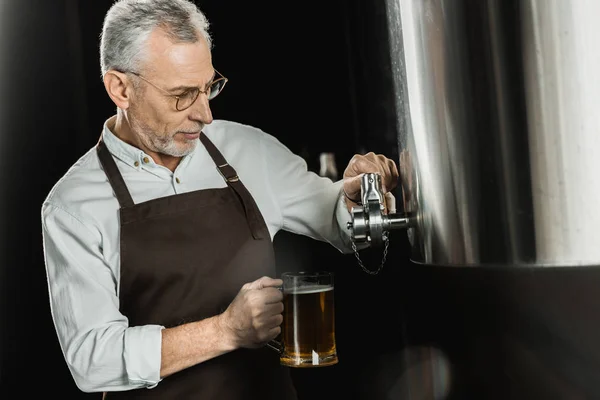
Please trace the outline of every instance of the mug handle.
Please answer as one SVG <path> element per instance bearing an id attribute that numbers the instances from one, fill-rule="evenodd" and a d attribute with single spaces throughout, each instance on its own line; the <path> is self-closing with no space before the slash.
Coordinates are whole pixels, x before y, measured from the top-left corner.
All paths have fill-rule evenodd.
<path id="1" fill-rule="evenodd" d="M 275 351 L 280 355 L 282 355 L 284 351 L 284 347 L 281 341 L 276 339 L 273 339 L 266 343 L 266 346 Z M 283 292 L 283 288 L 284 287 L 280 286 L 276 288 Z M 282 336 L 280 334 L 278 337 Z"/>
<path id="2" fill-rule="evenodd" d="M 283 353 L 284 348 L 282 343 L 275 339 L 273 339 L 266 343 L 266 346 L 271 349 L 275 351 L 280 355 L 284 354 Z"/>

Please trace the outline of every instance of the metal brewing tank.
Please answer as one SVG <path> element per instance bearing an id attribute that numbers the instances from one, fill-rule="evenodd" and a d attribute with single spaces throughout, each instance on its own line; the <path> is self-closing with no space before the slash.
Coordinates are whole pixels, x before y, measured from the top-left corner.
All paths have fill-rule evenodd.
<path id="1" fill-rule="evenodd" d="M 594 0 L 387 0 L 390 50 L 395 87 L 399 132 L 400 162 L 405 209 L 418 215 L 419 226 L 409 231 L 414 261 L 439 265 L 580 266 L 600 264 L 600 111 L 600 1 Z"/>
<path id="2" fill-rule="evenodd" d="M 403 351 L 398 354 L 396 376 L 388 363 L 386 372 L 395 376 L 393 385 L 381 389 L 389 399 L 511 399 L 600 399 L 600 30 L 600 0 L 384 0 L 398 134 L 398 151 L 404 211 L 416 216 L 417 226 L 408 229 L 413 264 L 398 283 L 398 314 L 404 323 Z"/>

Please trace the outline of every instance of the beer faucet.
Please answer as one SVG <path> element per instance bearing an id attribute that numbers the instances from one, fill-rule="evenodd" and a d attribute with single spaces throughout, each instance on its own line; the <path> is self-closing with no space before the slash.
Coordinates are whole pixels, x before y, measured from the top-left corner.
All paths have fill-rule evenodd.
<path id="1" fill-rule="evenodd" d="M 351 231 L 352 245 L 355 255 L 361 267 L 369 274 L 377 274 L 382 268 L 386 258 L 389 241 L 389 234 L 391 230 L 400 229 L 407 229 L 411 227 L 415 224 L 415 217 L 411 217 L 406 215 L 397 213 L 385 214 L 384 199 L 382 188 L 381 176 L 376 173 L 367 173 L 362 176 L 361 181 L 361 204 L 351 209 L 351 222 L 348 222 L 347 227 Z M 382 262 L 379 268 L 375 272 L 365 268 L 359 256 L 356 244 L 363 244 L 367 243 L 374 247 L 378 247 L 384 245 L 384 254 Z"/>

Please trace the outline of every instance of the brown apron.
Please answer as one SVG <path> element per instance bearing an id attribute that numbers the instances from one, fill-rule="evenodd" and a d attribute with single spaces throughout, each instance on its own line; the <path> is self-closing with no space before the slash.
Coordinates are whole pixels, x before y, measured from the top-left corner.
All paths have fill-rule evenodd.
<path id="1" fill-rule="evenodd" d="M 265 276 L 275 277 L 275 260 L 272 242 L 265 222 L 252 197 L 220 152 L 202 133 L 200 139 L 227 183 L 227 187 L 202 190 L 159 198 L 135 204 L 111 154 L 101 139 L 97 146 L 98 156 L 120 205 L 120 310 L 129 320 L 130 326 L 157 324 L 171 327 L 217 315 L 225 310 L 244 284 Z M 253 399 L 297 399 L 288 368 L 280 366 L 278 353 L 265 347 L 258 349 L 239 349 L 191 367 L 167 377 L 154 388 L 104 393 L 106 399 L 207 399 L 230 400 Z"/>

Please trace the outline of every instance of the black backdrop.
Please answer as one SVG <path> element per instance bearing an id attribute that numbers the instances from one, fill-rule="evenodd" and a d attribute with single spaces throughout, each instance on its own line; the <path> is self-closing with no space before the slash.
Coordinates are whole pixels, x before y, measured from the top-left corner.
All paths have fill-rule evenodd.
<path id="1" fill-rule="evenodd" d="M 452 399 L 600 399 L 600 340 L 599 298 L 600 268 L 531 269 L 519 268 L 462 269 L 409 264 L 406 235 L 394 232 L 389 260 L 380 275 L 370 276 L 361 271 L 352 255 L 341 255 L 326 245 L 282 232 L 275 239 L 278 268 L 328 269 L 336 273 L 336 327 L 340 364 L 328 368 L 292 371 L 303 399 L 348 399 L 371 400 L 441 398 L 450 387 Z M 0 0 L 0 286 L 0 398 L 29 398 L 39 394 L 79 398 L 101 398 L 78 391 L 63 360 L 50 315 L 40 229 L 40 207 L 49 190 L 81 154 L 96 143 L 103 121 L 115 111 L 101 85 L 98 61 L 98 34 L 110 0 Z M 198 0 L 210 19 L 215 40 L 214 65 L 231 79 L 225 92 L 213 102 L 214 116 L 256 125 L 275 136 L 305 158 L 311 170 L 317 170 L 319 152 L 335 152 L 340 173 L 353 153 L 374 150 L 397 160 L 396 131 L 389 67 L 383 0 L 284 1 L 234 2 Z M 363 257 L 370 267 L 378 265 L 380 250 L 364 252 Z"/>
<path id="2" fill-rule="evenodd" d="M 103 17 L 111 0 L 0 0 L 0 159 L 1 209 L 0 328 L 0 394 L 19 389 L 29 394 L 15 396 L 25 398 L 34 393 L 59 394 L 76 398 L 100 398 L 82 393 L 75 387 L 61 354 L 50 316 L 40 229 L 40 206 L 51 187 L 78 157 L 96 143 L 103 121 L 115 111 L 102 86 L 98 60 L 98 41 Z M 319 152 L 334 152 L 340 174 L 353 153 L 372 150 L 397 159 L 395 122 L 390 97 L 382 2 L 339 1 L 305 1 L 292 3 L 273 1 L 227 3 L 215 0 L 197 2 L 210 18 L 215 44 L 213 55 L 215 66 L 230 79 L 226 91 L 213 102 L 213 116 L 255 125 L 277 137 L 306 160 L 311 170 L 317 171 Z M 401 283 L 408 252 L 403 234 L 395 236 L 387 265 L 378 277 L 362 273 L 352 255 L 341 255 L 326 245 L 282 232 L 275 240 L 279 268 L 327 269 L 336 272 L 337 337 L 341 364 L 326 369 L 294 371 L 294 377 L 304 398 L 316 399 L 315 384 L 336 399 L 343 388 L 359 398 L 376 398 L 378 375 L 387 354 L 400 349 L 405 339 Z M 381 254 L 377 251 L 364 253 L 365 261 L 376 267 Z"/>

